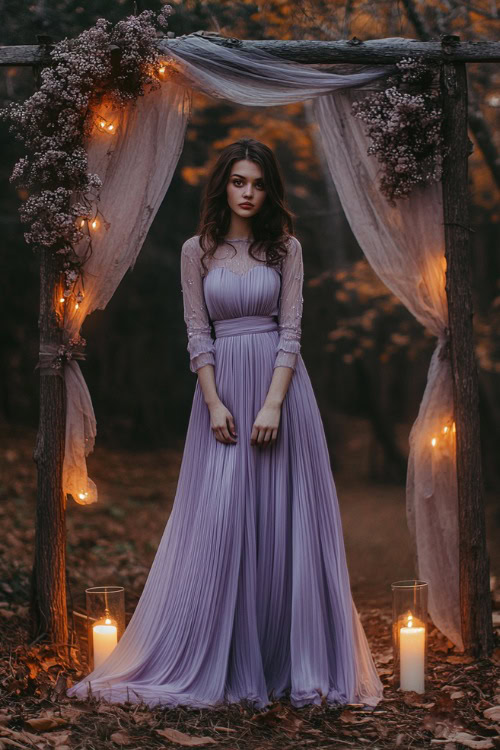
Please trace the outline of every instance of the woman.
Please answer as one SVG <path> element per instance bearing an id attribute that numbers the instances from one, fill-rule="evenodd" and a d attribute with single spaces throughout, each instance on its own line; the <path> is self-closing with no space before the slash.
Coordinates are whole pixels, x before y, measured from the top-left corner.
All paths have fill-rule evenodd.
<path id="1" fill-rule="evenodd" d="M 199 234 L 184 242 L 181 255 L 181 277 L 191 370 L 198 375 L 174 504 L 141 597 L 125 633 L 108 659 L 67 693 L 84 699 L 90 693 L 115 703 L 127 700 L 155 705 L 207 707 L 248 699 L 261 709 L 280 696 L 288 696 L 293 705 L 363 703 L 376 705 L 382 697 L 382 687 L 351 595 L 337 498 L 322 421 L 300 350 L 303 268 L 301 244 L 293 235 L 291 212 L 286 207 L 281 172 L 271 149 L 247 137 L 223 149 L 211 173 L 204 192 Z M 214 323 L 215 342 L 209 324 Z"/>

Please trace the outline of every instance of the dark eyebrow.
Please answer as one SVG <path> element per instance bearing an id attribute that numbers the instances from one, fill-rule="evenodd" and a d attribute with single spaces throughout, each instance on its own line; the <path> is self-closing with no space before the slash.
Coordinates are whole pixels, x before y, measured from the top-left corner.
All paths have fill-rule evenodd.
<path id="1" fill-rule="evenodd" d="M 234 177 L 239 177 L 243 179 L 247 179 L 245 177 L 236 173 L 235 173 L 231 176 Z M 263 180 L 263 178 L 261 177 L 257 178 L 255 179 L 257 180 Z"/>

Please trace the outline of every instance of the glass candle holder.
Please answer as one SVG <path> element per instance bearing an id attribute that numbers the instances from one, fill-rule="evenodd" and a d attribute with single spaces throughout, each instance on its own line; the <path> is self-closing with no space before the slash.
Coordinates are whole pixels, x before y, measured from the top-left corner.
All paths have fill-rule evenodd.
<path id="1" fill-rule="evenodd" d="M 124 588 L 117 586 L 99 586 L 86 589 L 87 632 L 88 642 L 88 663 L 91 671 L 104 662 L 114 649 L 125 630 L 125 605 Z"/>
<path id="2" fill-rule="evenodd" d="M 401 690 L 425 693 L 425 679 L 427 668 L 427 637 L 428 629 L 427 618 L 428 584 L 420 580 L 404 580 L 392 583 L 393 626 L 392 633 L 394 664 L 394 675 L 395 685 L 399 685 Z"/>

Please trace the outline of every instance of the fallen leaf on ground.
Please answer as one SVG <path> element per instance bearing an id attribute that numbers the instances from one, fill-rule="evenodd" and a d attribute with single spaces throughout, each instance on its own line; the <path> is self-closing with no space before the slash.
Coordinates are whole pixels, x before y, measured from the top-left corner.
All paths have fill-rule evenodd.
<path id="1" fill-rule="evenodd" d="M 67 746 L 69 741 L 70 735 L 70 731 L 64 731 L 62 732 L 57 732 L 53 733 L 47 737 L 48 741 L 50 742 L 52 746 L 58 748 L 58 750 L 61 750 L 62 747 Z"/>
<path id="2" fill-rule="evenodd" d="M 37 729 L 39 731 L 44 731 L 52 729 L 62 725 L 68 724 L 67 723 L 66 719 L 58 717 L 39 717 L 41 718 L 27 719 L 26 721 L 33 729 Z"/>
<path id="3" fill-rule="evenodd" d="M 500 705 L 498 706 L 494 706 L 483 711 L 483 716 L 488 719 L 495 721 L 500 721 Z"/>
<path id="4" fill-rule="evenodd" d="M 160 730 L 156 729 L 155 732 L 170 741 L 183 746 L 194 747 L 210 744 L 216 744 L 215 740 L 208 736 L 197 737 L 195 736 L 186 734 L 177 730 L 168 728 L 169 729 Z"/>
<path id="5" fill-rule="evenodd" d="M 472 656 L 463 654 L 459 654 L 455 655 L 450 655 L 446 657 L 446 662 L 453 664 L 469 664 L 473 663 L 476 659 Z"/>
<path id="6" fill-rule="evenodd" d="M 129 745 L 133 740 L 126 732 L 120 731 L 112 734 L 110 738 L 113 742 L 119 745 Z"/>
<path id="7" fill-rule="evenodd" d="M 478 738 L 473 735 L 466 732 L 457 732 L 447 739 L 449 739 L 458 742 L 470 748 L 477 750 L 488 750 L 495 747 L 491 738 Z"/>
<path id="8" fill-rule="evenodd" d="M 391 653 L 392 654 L 388 654 L 380 656 L 375 656 L 375 659 L 378 664 L 386 664 L 392 661 L 393 659 L 393 654 Z"/>
<path id="9" fill-rule="evenodd" d="M 339 719 L 345 723 L 354 724 L 359 724 L 366 723 L 372 720 L 368 717 L 359 717 L 353 712 L 346 708 L 340 715 Z"/>

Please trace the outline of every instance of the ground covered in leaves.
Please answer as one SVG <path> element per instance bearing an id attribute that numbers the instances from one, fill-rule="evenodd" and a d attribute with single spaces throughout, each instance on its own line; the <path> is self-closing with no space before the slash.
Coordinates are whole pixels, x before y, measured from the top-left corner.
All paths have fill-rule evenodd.
<path id="1" fill-rule="evenodd" d="M 34 535 L 35 469 L 32 460 L 34 434 L 21 432 L 1 441 L 0 463 L 0 750 L 11 748 L 81 748 L 86 750 L 167 748 L 215 746 L 229 750 L 279 750 L 289 748 L 440 748 L 447 750 L 500 748 L 500 588 L 495 584 L 499 553 L 491 540 L 498 539 L 498 511 L 492 501 L 487 505 L 492 563 L 492 594 L 494 606 L 495 650 L 490 659 L 475 660 L 459 653 L 437 629 L 430 628 L 426 691 L 424 695 L 397 690 L 392 669 L 390 581 L 412 576 L 404 519 L 404 488 L 362 485 L 336 477 L 354 595 L 384 688 L 384 699 L 374 710 L 360 705 L 292 707 L 286 697 L 259 711 L 244 703 L 213 710 L 150 708 L 140 704 L 114 705 L 96 701 L 82 702 L 67 698 L 64 691 L 87 673 L 82 621 L 86 586 L 118 583 L 127 589 L 127 621 L 135 608 L 171 508 L 181 454 L 176 450 L 130 456 L 101 449 L 91 462 L 92 475 L 100 489 L 100 501 L 91 507 L 68 505 L 68 588 L 69 642 L 58 648 L 41 641 L 30 643 L 27 631 L 29 584 Z M 381 532 L 374 531 L 374 512 Z"/>

